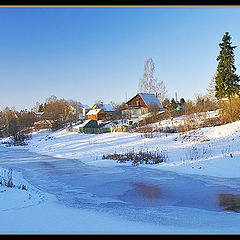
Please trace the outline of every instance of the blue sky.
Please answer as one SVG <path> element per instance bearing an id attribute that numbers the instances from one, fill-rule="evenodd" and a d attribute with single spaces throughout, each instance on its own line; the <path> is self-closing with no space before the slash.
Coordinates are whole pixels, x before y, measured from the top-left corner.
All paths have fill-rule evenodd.
<path id="1" fill-rule="evenodd" d="M 216 70 L 217 64 L 216 58 L 219 53 L 219 44 L 225 32 L 229 32 L 232 37 L 232 44 L 238 46 L 235 50 L 235 66 L 239 75 L 240 61 L 240 7 L 212 7 L 208 6 L 184 7 L 143 6 L 127 7 L 114 7 L 0 7 L 0 83 L 1 89 L 0 110 L 6 107 L 14 107 L 18 110 L 25 109 L 29 110 L 38 102 L 42 103 L 53 94 L 59 98 L 76 100 L 91 106 L 98 100 L 102 100 L 106 103 L 113 101 L 119 104 L 137 93 L 139 79 L 143 73 L 145 60 L 151 57 L 156 66 L 155 77 L 166 84 L 169 99 L 174 97 L 176 91 L 179 98 L 193 99 L 194 94 L 205 94 L 210 80 Z"/>

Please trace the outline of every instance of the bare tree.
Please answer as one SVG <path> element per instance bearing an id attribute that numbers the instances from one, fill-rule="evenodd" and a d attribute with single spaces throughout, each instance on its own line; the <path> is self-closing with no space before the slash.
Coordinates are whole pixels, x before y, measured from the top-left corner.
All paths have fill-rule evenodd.
<path id="1" fill-rule="evenodd" d="M 57 101 L 57 97 L 54 95 L 50 96 L 49 98 L 47 98 L 45 102 L 48 104 L 49 103 L 53 103 Z"/>
<path id="2" fill-rule="evenodd" d="M 163 102 L 167 95 L 167 92 L 166 87 L 163 81 L 159 81 L 161 82 L 157 82 L 155 87 L 155 91 L 157 94 L 157 96 L 160 102 Z"/>
<path id="3" fill-rule="evenodd" d="M 17 122 L 18 117 L 15 110 L 11 109 L 10 109 L 7 107 L 2 111 L 1 120 L 4 127 L 3 132 L 5 136 L 12 136 L 16 135 L 19 129 Z"/>
<path id="4" fill-rule="evenodd" d="M 63 99 L 57 99 L 54 95 L 46 100 L 46 102 L 44 105 L 44 113 L 43 118 L 44 120 L 48 120 L 52 122 L 52 129 L 54 130 L 59 129 L 65 126 L 66 126 L 67 123 L 71 121 L 71 119 L 69 118 L 71 110 L 67 101 Z"/>
<path id="5" fill-rule="evenodd" d="M 163 81 L 158 82 L 156 77 L 155 79 L 154 75 L 155 69 L 155 65 L 152 59 L 153 58 L 150 58 L 146 60 L 144 64 L 144 73 L 142 77 L 142 78 L 139 79 L 139 85 L 138 92 L 145 93 L 152 93 L 157 94 L 157 96 L 160 102 L 162 102 L 166 97 L 167 92 L 166 87 Z"/>
<path id="6" fill-rule="evenodd" d="M 154 62 L 153 62 L 152 58 L 150 58 L 146 60 L 144 64 L 144 73 L 142 77 L 139 81 L 139 87 L 138 92 L 147 93 L 153 93 L 155 92 L 156 78 L 154 78 L 155 66 Z"/>

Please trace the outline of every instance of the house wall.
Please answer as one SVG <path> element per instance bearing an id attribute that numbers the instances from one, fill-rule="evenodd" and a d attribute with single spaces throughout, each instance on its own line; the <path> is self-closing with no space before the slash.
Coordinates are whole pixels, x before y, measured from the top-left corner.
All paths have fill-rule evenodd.
<path id="1" fill-rule="evenodd" d="M 126 118 L 136 118 L 140 116 L 141 115 L 148 113 L 148 108 L 146 108 L 140 107 L 142 108 L 127 109 L 123 110 L 122 113 L 123 117 Z"/>
<path id="2" fill-rule="evenodd" d="M 88 115 L 87 117 L 88 119 L 99 120 L 105 120 L 106 118 L 106 114 L 104 113 L 100 113 L 96 115 Z"/>
<path id="3" fill-rule="evenodd" d="M 87 118 L 89 119 L 98 120 L 98 115 L 88 115 Z"/>

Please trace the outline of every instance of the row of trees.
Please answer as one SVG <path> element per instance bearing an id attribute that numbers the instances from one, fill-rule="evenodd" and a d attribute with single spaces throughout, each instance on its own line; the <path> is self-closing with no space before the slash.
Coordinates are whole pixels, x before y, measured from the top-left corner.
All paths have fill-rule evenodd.
<path id="1" fill-rule="evenodd" d="M 80 104 L 79 102 L 71 100 L 68 101 L 63 99 L 59 99 L 55 96 L 50 96 L 52 97 L 47 98 L 44 104 L 37 103 L 33 111 L 29 111 L 25 110 L 17 111 L 13 108 L 11 109 L 7 107 L 0 113 L 0 135 L 5 137 L 12 136 L 15 142 L 23 141 L 27 135 L 32 127 L 37 123 L 39 128 L 43 128 L 46 126 L 52 130 L 56 130 L 64 127 L 78 120 L 77 113 L 73 107 L 74 104 Z M 43 112 L 43 115 L 40 117 L 37 116 L 36 112 Z"/>

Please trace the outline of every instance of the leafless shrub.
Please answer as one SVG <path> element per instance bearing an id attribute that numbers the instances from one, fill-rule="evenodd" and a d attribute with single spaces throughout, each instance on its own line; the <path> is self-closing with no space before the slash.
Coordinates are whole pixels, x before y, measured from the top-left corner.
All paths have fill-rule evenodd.
<path id="1" fill-rule="evenodd" d="M 204 135 L 203 131 L 200 129 L 194 129 L 196 130 L 187 131 L 189 132 L 180 133 L 180 137 L 182 140 L 182 142 L 186 141 L 193 142 L 205 142 L 210 141 L 210 139 Z"/>
<path id="2" fill-rule="evenodd" d="M 206 159 L 207 159 L 212 156 L 212 147 L 210 144 L 206 146 L 202 146 L 200 147 L 196 145 L 192 146 L 190 149 L 189 148 L 185 154 L 187 160 L 195 160 L 193 161 L 201 159 L 205 158 Z"/>
<path id="3" fill-rule="evenodd" d="M 184 119 L 183 120 L 183 124 L 180 124 L 178 127 L 178 131 L 179 133 L 184 132 L 186 132 L 197 128 L 197 124 L 195 119 L 193 118 L 186 118 Z"/>
<path id="4" fill-rule="evenodd" d="M 218 117 L 216 118 L 208 118 L 203 121 L 200 123 L 200 127 L 207 127 L 218 126 L 223 124 L 223 122 L 222 118 Z"/>
<path id="5" fill-rule="evenodd" d="M 226 100 L 223 100 L 219 101 L 219 103 L 221 110 L 221 115 L 223 123 L 228 123 L 236 121 L 240 119 L 240 97 L 237 95 L 235 95 Z"/>
<path id="6" fill-rule="evenodd" d="M 123 153 L 116 153 L 104 155 L 103 154 L 102 159 L 107 159 L 116 160 L 119 162 L 121 162 L 132 161 L 132 165 L 138 165 L 143 163 L 148 164 L 157 164 L 163 162 L 165 162 L 168 158 L 168 157 L 165 151 L 161 150 L 162 151 L 155 150 L 157 151 L 147 151 L 145 152 L 140 150 L 139 152 L 134 152 L 134 150 L 131 151 Z"/>

